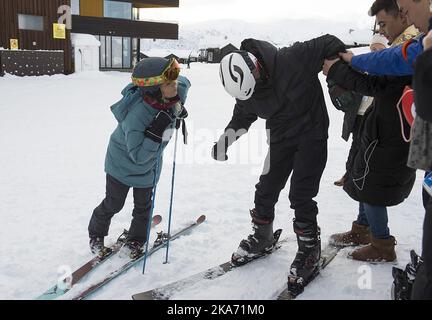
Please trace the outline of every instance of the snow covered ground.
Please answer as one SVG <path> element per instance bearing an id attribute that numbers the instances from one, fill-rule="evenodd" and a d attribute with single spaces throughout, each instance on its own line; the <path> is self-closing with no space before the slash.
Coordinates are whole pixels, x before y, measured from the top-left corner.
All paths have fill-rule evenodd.
<path id="1" fill-rule="evenodd" d="M 120 98 L 120 91 L 129 82 L 130 73 L 101 72 L 82 74 L 34 78 L 20 78 L 9 76 L 0 79 L 0 299 L 33 299 L 57 282 L 57 278 L 68 268 L 74 269 L 92 257 L 88 248 L 87 226 L 92 211 L 103 198 L 105 190 L 104 158 L 108 139 L 117 124 L 108 107 Z M 163 264 L 165 251 L 161 250 L 149 259 L 145 276 L 141 274 L 141 264 L 114 281 L 94 295 L 92 299 L 130 299 L 132 294 L 166 284 L 228 260 L 242 238 L 251 231 L 248 210 L 253 207 L 254 190 L 266 151 L 264 121 L 255 122 L 249 133 L 230 149 L 228 163 L 217 163 L 210 158 L 210 149 L 231 117 L 233 102 L 219 83 L 217 65 L 193 64 L 191 69 L 182 71 L 193 82 L 188 101 L 190 141 L 187 146 L 179 145 L 173 223 L 174 231 L 204 212 L 208 220 L 192 233 L 173 242 L 170 248 L 170 264 Z M 210 282 L 204 282 L 176 295 L 175 299 L 271 299 L 285 286 L 286 276 L 297 247 L 292 227 L 293 212 L 289 207 L 288 186 L 281 194 L 276 210 L 275 228 L 284 228 L 282 236 L 291 239 L 283 248 L 270 257 Z M 389 299 L 392 264 L 368 265 L 346 259 L 349 249 L 340 252 L 336 258 L 307 289 L 300 299 Z M 343 115 L 333 107 L 326 92 L 331 123 L 328 161 L 317 199 L 320 211 L 319 219 L 324 247 L 330 234 L 348 230 L 357 213 L 357 204 L 332 183 L 343 175 L 349 144 L 340 139 Z M 409 199 L 397 207 L 389 209 L 390 229 L 398 241 L 397 249 L 398 263 L 403 266 L 408 262 L 410 248 L 420 251 L 424 210 L 421 204 L 421 172 Z M 164 223 L 156 229 L 167 229 L 173 146 L 172 142 L 165 156 L 163 173 L 158 187 L 155 212 L 164 216 Z M 125 207 L 113 220 L 107 243 L 112 243 L 124 228 L 128 228 L 131 217 L 132 199 L 131 194 Z M 119 261 L 114 259 L 64 296 L 67 300 L 112 269 Z"/>

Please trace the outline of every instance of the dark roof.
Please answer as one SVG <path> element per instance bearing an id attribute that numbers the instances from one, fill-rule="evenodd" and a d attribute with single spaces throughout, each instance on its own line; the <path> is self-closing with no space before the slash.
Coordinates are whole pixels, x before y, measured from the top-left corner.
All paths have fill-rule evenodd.
<path id="1" fill-rule="evenodd" d="M 230 43 L 228 44 L 221 48 L 221 49 L 230 48 L 235 48 L 233 49 L 238 50 L 238 48 L 232 44 Z"/>

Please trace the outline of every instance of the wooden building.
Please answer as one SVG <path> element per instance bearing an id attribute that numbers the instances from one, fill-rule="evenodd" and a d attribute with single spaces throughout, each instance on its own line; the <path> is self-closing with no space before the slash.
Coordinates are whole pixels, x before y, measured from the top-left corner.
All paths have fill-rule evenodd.
<path id="1" fill-rule="evenodd" d="M 81 33 L 94 35 L 101 42 L 100 51 L 100 70 L 130 70 L 139 59 L 139 38 L 164 39 L 178 39 L 178 25 L 171 23 L 162 23 L 139 21 L 139 10 L 144 8 L 167 7 L 179 7 L 179 0 L 34 0 L 0 0 L 0 49 L 0 74 L 4 71 L 20 75 L 50 74 L 63 72 L 67 74 L 74 72 L 71 38 L 71 33 Z M 64 12 L 58 13 L 60 6 L 70 6 L 72 13 L 72 30 L 66 30 L 63 38 L 59 38 L 54 31 L 56 25 Z M 26 61 L 37 60 L 42 63 L 35 63 L 30 66 Z M 20 70 L 9 70 L 15 65 L 21 65 Z M 63 52 L 62 59 L 59 60 L 59 53 Z"/>
<path id="2" fill-rule="evenodd" d="M 12 72 L 18 75 L 31 75 L 44 74 L 61 73 L 59 72 L 72 73 L 72 67 L 70 31 L 66 29 L 66 39 L 55 39 L 53 32 L 53 23 L 57 23 L 60 15 L 57 12 L 59 7 L 63 5 L 70 5 L 70 0 L 0 0 L 0 48 L 9 49 L 16 44 L 18 48 L 27 52 L 1 52 L 0 71 L 7 67 L 8 63 L 21 66 L 24 71 L 16 70 Z M 50 68 L 55 59 L 58 62 L 53 65 L 59 65 L 58 61 L 59 50 L 63 52 L 62 67 Z M 36 52 L 36 50 L 44 50 L 44 52 Z M 8 68 L 6 71 L 13 71 Z"/>
<path id="3" fill-rule="evenodd" d="M 220 63 L 221 60 L 228 54 L 239 49 L 232 44 L 230 43 L 225 46 L 221 48 L 213 48 L 201 49 L 200 51 L 200 55 L 199 60 L 204 62 L 211 63 Z"/>
<path id="4" fill-rule="evenodd" d="M 139 20 L 139 10 L 147 8 L 179 7 L 179 0 L 124 0 L 118 1 L 96 0 L 72 0 L 73 16 L 73 22 L 72 33 L 85 33 L 95 35 L 101 43 L 100 52 L 100 70 L 129 70 L 139 60 L 140 42 L 140 38 L 159 39 L 178 39 L 178 25 L 171 23 L 148 22 Z"/>

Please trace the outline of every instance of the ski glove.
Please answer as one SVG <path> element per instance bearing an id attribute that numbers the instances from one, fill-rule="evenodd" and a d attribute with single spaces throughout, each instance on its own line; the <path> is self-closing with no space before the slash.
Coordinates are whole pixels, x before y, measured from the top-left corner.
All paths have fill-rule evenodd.
<path id="1" fill-rule="evenodd" d="M 179 129 L 182 122 L 183 121 L 188 117 L 188 113 L 185 107 L 182 105 L 179 115 L 175 118 L 177 118 L 176 123 L 176 129 Z"/>
<path id="2" fill-rule="evenodd" d="M 163 141 L 168 141 L 172 135 L 165 134 L 166 129 L 172 124 L 175 118 L 170 115 L 167 111 L 163 110 L 158 113 L 153 121 L 150 126 L 146 129 L 144 133 L 146 137 L 147 137 L 155 142 L 160 143 Z"/>
<path id="3" fill-rule="evenodd" d="M 215 143 L 212 149 L 212 158 L 218 161 L 224 161 L 228 160 L 227 152 L 228 148 L 228 137 L 224 135 L 221 137 L 217 143 Z"/>
<path id="4" fill-rule="evenodd" d="M 354 109 L 358 110 L 362 101 L 363 96 L 357 93 L 348 90 L 340 86 L 333 81 L 328 79 L 328 89 L 331 100 L 334 106 L 339 110 L 345 113 L 350 111 Z"/>

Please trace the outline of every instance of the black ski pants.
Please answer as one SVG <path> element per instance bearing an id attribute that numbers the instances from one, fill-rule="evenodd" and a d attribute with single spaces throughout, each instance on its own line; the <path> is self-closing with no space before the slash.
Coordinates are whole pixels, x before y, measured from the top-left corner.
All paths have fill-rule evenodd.
<path id="1" fill-rule="evenodd" d="M 412 299 L 417 300 L 432 300 L 432 200 L 430 196 L 424 194 L 424 200 L 428 199 L 428 203 L 426 207 L 426 211 L 423 228 L 422 253 L 423 264 L 420 267 L 417 273 L 414 284 L 413 289 L 412 295 Z"/>
<path id="2" fill-rule="evenodd" d="M 94 209 L 88 228 L 89 235 L 103 237 L 108 235 L 109 228 L 111 220 L 116 213 L 120 212 L 124 206 L 127 195 L 131 187 L 125 185 L 108 174 L 106 176 L 106 196 L 99 206 Z M 152 202 L 152 188 L 133 188 L 134 203 L 133 216 L 129 231 L 128 238 L 144 243 L 147 238 L 147 227 L 148 225 Z"/>
<path id="3" fill-rule="evenodd" d="M 327 161 L 327 139 L 300 139 L 296 141 L 284 141 L 270 144 L 269 152 L 267 156 L 263 174 L 260 178 L 259 182 L 256 186 L 255 201 L 255 208 L 259 219 L 270 221 L 274 221 L 274 207 L 278 200 L 281 191 L 285 186 L 289 177 L 292 173 L 290 186 L 289 197 L 291 208 L 295 210 L 295 215 L 296 221 L 316 225 L 318 210 L 317 204 L 313 199 L 318 194 L 320 181 Z"/>

